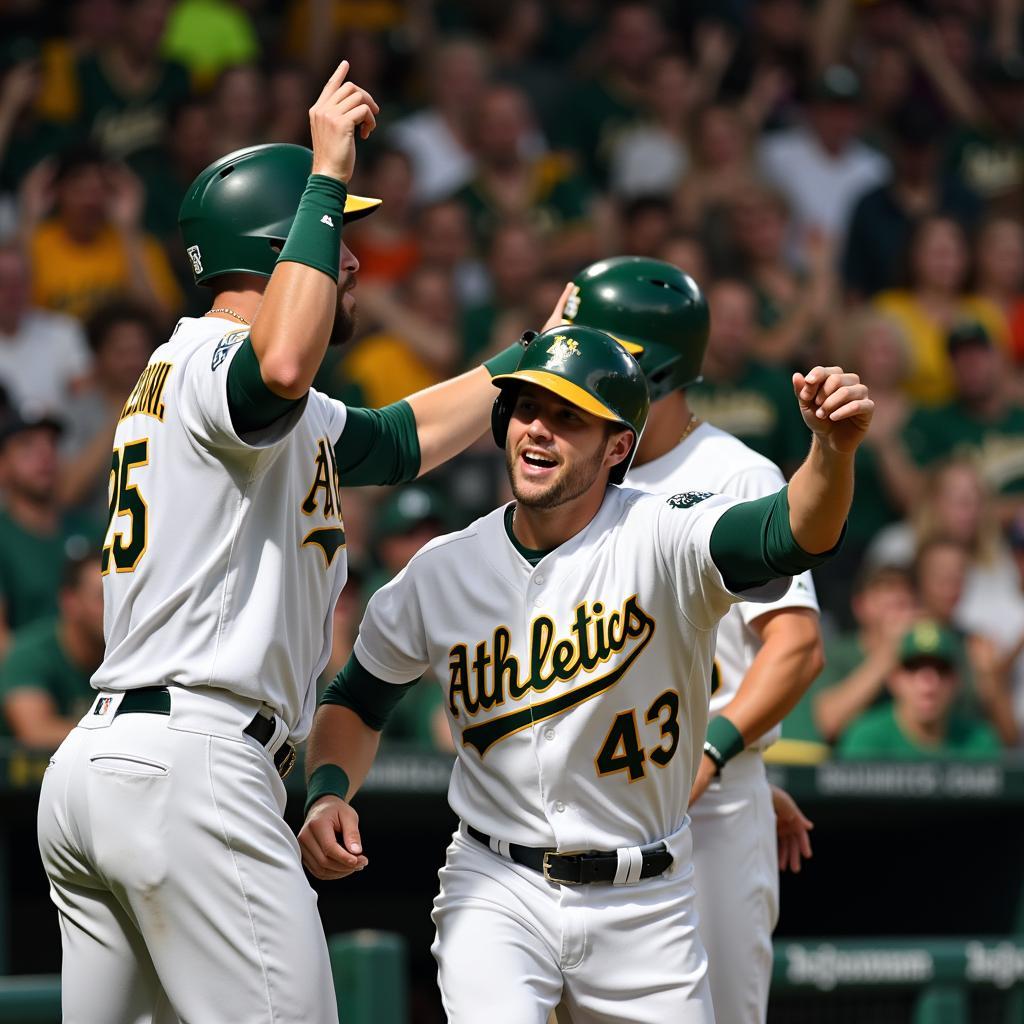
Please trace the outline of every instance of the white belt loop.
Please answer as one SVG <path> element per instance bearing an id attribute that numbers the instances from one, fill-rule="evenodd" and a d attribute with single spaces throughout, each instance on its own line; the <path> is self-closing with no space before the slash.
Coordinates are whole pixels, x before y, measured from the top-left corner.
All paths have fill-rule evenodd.
<path id="1" fill-rule="evenodd" d="M 643 854 L 639 846 L 620 848 L 616 850 L 618 861 L 616 872 L 613 881 L 613 885 L 634 885 L 639 882 L 643 864 Z"/>
<path id="2" fill-rule="evenodd" d="M 511 860 L 511 856 L 509 846 L 509 842 L 501 840 L 491 837 L 489 841 L 490 849 L 496 854 L 507 860 Z"/>

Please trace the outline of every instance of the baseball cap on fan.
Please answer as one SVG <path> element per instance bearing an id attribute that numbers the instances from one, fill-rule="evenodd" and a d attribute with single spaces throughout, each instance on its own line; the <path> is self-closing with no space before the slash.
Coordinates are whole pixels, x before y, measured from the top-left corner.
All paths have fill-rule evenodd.
<path id="1" fill-rule="evenodd" d="M 426 523 L 435 523 L 442 531 L 448 529 L 448 512 L 440 496 L 432 488 L 421 485 L 411 485 L 403 488 L 385 501 L 375 521 L 373 535 L 375 541 L 388 537 L 403 535 Z"/>
<path id="2" fill-rule="evenodd" d="M 0 448 L 13 437 L 26 431 L 40 428 L 52 430 L 58 438 L 64 431 L 64 422 L 47 410 L 32 407 L 19 409 L 12 409 L 0 418 Z"/>
<path id="3" fill-rule="evenodd" d="M 947 345 L 948 353 L 952 356 L 961 351 L 971 348 L 992 348 L 992 342 L 988 331 L 981 323 L 974 321 L 966 321 L 954 326 L 947 335 Z"/>
<path id="4" fill-rule="evenodd" d="M 916 624 L 902 639 L 899 649 L 899 663 L 904 667 L 925 661 L 937 662 L 950 667 L 956 667 L 961 649 L 961 641 L 953 631 L 933 621 L 924 621 Z"/>

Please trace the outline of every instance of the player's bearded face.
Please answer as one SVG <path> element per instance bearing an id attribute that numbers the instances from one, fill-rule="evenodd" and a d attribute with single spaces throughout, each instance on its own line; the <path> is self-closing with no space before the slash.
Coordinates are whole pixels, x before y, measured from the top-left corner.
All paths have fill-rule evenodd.
<path id="1" fill-rule="evenodd" d="M 506 463 L 513 494 L 520 505 L 540 509 L 552 509 L 578 498 L 597 484 L 603 488 L 607 481 L 605 459 L 609 444 L 609 434 L 605 422 L 539 389 L 527 387 L 519 396 L 506 439 Z"/>
<path id="2" fill-rule="evenodd" d="M 337 305 L 335 318 L 329 342 L 329 346 L 339 346 L 348 342 L 354 333 L 356 322 L 356 303 L 353 291 L 356 285 L 356 274 L 360 265 L 346 245 L 342 244 L 339 272 Z"/>

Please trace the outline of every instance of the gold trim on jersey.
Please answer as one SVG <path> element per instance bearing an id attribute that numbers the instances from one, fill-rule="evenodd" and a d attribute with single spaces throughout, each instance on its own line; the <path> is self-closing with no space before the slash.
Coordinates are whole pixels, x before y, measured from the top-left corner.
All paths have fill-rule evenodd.
<path id="1" fill-rule="evenodd" d="M 346 548 L 346 539 L 344 529 L 340 527 L 329 526 L 316 528 L 308 532 L 302 541 L 300 547 L 315 546 L 320 549 L 325 561 L 325 569 L 329 569 L 338 551 Z"/>
<path id="2" fill-rule="evenodd" d="M 303 515 L 312 516 L 321 508 L 317 496 L 319 491 L 323 491 L 323 499 L 322 515 L 327 519 L 341 519 L 340 478 L 333 446 L 327 438 L 321 437 L 317 439 L 317 450 L 314 456 L 314 479 L 300 507 Z"/>
<path id="3" fill-rule="evenodd" d="M 112 560 L 117 573 L 133 572 L 148 549 L 149 508 L 137 485 L 129 482 L 128 477 L 133 468 L 149 465 L 149 437 L 142 437 L 113 449 L 109 479 L 109 503 L 107 528 L 101 553 L 101 575 L 108 575 Z M 124 533 L 112 529 L 121 516 L 128 516 L 131 521 L 131 542 L 124 544 Z M 122 559 L 127 558 L 140 534 L 142 538 L 141 548 L 128 564 L 122 564 Z M 141 450 L 142 459 L 134 457 L 134 452 Z M 111 539 L 106 543 L 108 534 Z"/>
<path id="4" fill-rule="evenodd" d="M 163 401 L 163 393 L 173 364 L 166 362 L 157 362 L 147 365 L 140 376 L 121 411 L 118 422 L 136 414 L 151 416 L 162 422 L 164 418 L 165 408 Z"/>

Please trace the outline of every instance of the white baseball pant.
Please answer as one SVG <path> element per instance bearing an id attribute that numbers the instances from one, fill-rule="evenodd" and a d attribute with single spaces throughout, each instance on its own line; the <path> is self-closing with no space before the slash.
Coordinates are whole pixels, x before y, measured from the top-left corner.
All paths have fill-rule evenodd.
<path id="1" fill-rule="evenodd" d="M 696 898 L 700 935 L 708 956 L 708 973 L 716 1018 L 724 1024 L 765 1024 L 773 959 L 772 932 L 778 919 L 779 893 L 775 816 L 762 757 L 757 751 L 745 751 L 729 762 L 720 775 L 690 809 L 693 836 Z"/>
<path id="2" fill-rule="evenodd" d="M 601 883 L 567 887 L 546 881 L 542 874 L 498 856 L 459 828 L 449 846 L 432 915 L 437 931 L 432 950 L 439 967 L 439 986 L 449 1024 L 546 1024 L 550 1013 L 561 1003 L 558 1020 L 586 1024 L 715 1024 L 707 978 L 707 959 L 697 933 L 688 828 L 666 839 L 675 861 L 663 875 L 626 886 Z"/>
<path id="3" fill-rule="evenodd" d="M 257 706 L 223 691 L 172 690 L 172 714 L 131 713 L 113 717 L 119 696 L 104 705 L 102 696 L 57 751 L 44 777 L 38 815 L 39 846 L 59 914 L 63 945 L 62 996 L 64 1024 L 200 1024 L 228 1020 L 240 1024 L 337 1024 L 338 1016 L 325 939 L 313 892 L 304 875 L 296 839 L 284 821 L 285 790 L 267 749 L 242 732 Z M 280 725 L 270 750 L 284 739 Z"/>

